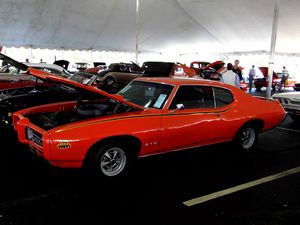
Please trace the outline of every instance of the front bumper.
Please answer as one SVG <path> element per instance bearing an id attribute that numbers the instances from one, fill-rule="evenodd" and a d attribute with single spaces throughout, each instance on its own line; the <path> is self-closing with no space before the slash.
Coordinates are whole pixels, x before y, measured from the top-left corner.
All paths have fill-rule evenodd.
<path id="1" fill-rule="evenodd" d="M 285 108 L 285 109 L 287 113 L 287 114 L 295 116 L 300 117 L 300 109 L 295 109 Z"/>

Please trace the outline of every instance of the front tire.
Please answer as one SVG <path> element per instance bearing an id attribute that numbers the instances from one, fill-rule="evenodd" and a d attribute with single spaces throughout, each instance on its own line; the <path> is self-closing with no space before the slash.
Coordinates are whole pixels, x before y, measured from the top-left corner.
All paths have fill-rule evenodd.
<path id="1" fill-rule="evenodd" d="M 255 86 L 256 90 L 257 91 L 261 91 L 261 87 L 259 86 Z"/>
<path id="2" fill-rule="evenodd" d="M 281 84 L 277 82 L 274 87 L 273 90 L 279 92 L 281 89 Z"/>
<path id="3" fill-rule="evenodd" d="M 236 144 L 238 148 L 246 152 L 250 152 L 254 151 L 255 148 L 258 140 L 258 130 L 255 126 L 251 125 L 246 125 L 241 128 L 236 136 L 235 140 L 235 144 Z"/>
<path id="4" fill-rule="evenodd" d="M 87 171 L 91 174 L 102 177 L 111 178 L 116 177 L 120 177 L 124 176 L 127 172 L 131 159 L 128 152 L 127 148 L 123 146 L 109 143 L 97 147 L 93 154 L 92 154 L 87 162 L 88 165 L 86 165 L 89 171 Z"/>
<path id="5" fill-rule="evenodd" d="M 291 114 L 291 118 L 292 118 L 294 122 L 299 123 L 300 123 L 300 116 L 292 115 Z"/>

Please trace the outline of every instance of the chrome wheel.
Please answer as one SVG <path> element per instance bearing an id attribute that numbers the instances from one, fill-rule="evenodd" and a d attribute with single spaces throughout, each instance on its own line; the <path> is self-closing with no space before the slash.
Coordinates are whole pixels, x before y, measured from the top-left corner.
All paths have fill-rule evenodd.
<path id="1" fill-rule="evenodd" d="M 276 92 L 277 91 L 280 91 L 281 89 L 281 84 L 280 83 L 276 83 L 274 88 Z"/>
<path id="2" fill-rule="evenodd" d="M 247 150 L 251 148 L 254 144 L 256 140 L 256 133 L 254 129 L 249 127 L 247 128 L 242 132 L 241 137 L 241 144 L 242 148 Z"/>
<path id="3" fill-rule="evenodd" d="M 114 147 L 105 151 L 105 152 L 102 156 L 100 162 L 100 167 L 103 174 L 110 177 L 115 176 L 121 173 L 124 169 L 126 165 L 126 155 L 124 151 L 120 148 L 116 147 Z"/>

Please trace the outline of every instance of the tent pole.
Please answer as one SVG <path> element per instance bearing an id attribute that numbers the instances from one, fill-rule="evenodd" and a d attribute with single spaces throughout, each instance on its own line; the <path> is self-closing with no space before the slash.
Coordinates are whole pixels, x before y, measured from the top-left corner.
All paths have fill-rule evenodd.
<path id="1" fill-rule="evenodd" d="M 274 66 L 274 60 L 276 43 L 278 26 L 279 12 L 279 6 L 280 0 L 276 0 L 274 10 L 273 19 L 272 34 L 270 50 L 269 62 L 268 77 L 268 85 L 267 90 L 266 97 L 269 98 L 271 97 L 271 93 L 273 76 Z"/>
<path id="2" fill-rule="evenodd" d="M 140 27 L 140 0 L 136 0 L 136 38 L 135 55 L 135 63 L 138 64 L 139 48 L 139 43 Z"/>

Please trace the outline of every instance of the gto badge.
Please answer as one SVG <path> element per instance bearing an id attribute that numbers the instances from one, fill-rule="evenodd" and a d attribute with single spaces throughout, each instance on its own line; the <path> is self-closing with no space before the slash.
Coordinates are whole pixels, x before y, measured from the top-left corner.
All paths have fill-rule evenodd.
<path id="1" fill-rule="evenodd" d="M 64 149 L 71 148 L 71 144 L 67 142 L 60 142 L 57 146 L 58 149 Z"/>

